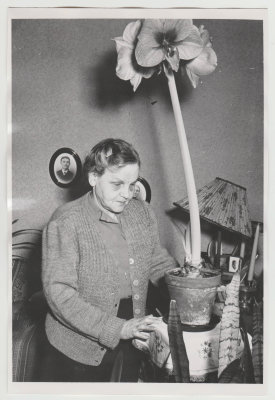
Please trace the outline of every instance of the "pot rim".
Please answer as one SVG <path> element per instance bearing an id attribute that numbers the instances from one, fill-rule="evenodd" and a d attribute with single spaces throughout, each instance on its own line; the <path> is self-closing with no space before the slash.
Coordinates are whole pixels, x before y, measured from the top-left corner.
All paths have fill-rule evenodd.
<path id="1" fill-rule="evenodd" d="M 219 271 L 215 272 L 213 272 L 213 274 L 214 275 L 205 277 L 199 276 L 195 278 L 188 278 L 188 276 L 185 277 L 181 276 L 180 275 L 180 278 L 193 279 L 191 280 L 196 279 L 204 279 L 211 278 L 221 275 L 221 272 Z M 179 267 L 178 267 L 165 271 L 165 274 L 171 274 L 173 272 L 181 270 L 181 268 Z M 174 277 L 179 277 L 179 276 L 174 275 L 176 276 Z"/>
<path id="2" fill-rule="evenodd" d="M 180 270 L 180 267 L 177 267 L 170 270 L 166 271 L 165 272 L 166 281 L 167 285 L 170 285 L 172 280 L 184 283 L 187 287 L 190 282 L 190 286 L 193 287 L 207 282 L 211 288 L 211 286 L 218 286 L 220 286 L 219 285 L 221 281 L 221 271 L 216 274 L 212 276 L 202 277 L 200 276 L 195 278 L 191 278 L 187 276 L 181 276 L 173 275 L 172 273 Z M 167 282 L 168 279 L 171 282 Z M 196 283 L 195 285 L 193 284 Z"/>

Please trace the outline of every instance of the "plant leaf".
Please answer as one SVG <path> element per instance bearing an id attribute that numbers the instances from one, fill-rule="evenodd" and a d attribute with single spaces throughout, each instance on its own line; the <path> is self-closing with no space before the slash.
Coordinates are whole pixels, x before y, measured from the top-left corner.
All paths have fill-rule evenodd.
<path id="1" fill-rule="evenodd" d="M 171 351 L 171 355 L 173 364 L 173 368 L 176 382 L 182 382 L 189 383 L 190 381 L 189 362 L 184 341 L 182 332 L 181 323 L 177 310 L 176 301 L 171 299 L 170 306 L 168 322 L 168 328 L 169 344 Z"/>
<path id="2" fill-rule="evenodd" d="M 228 364 L 226 368 L 223 370 L 218 379 L 218 383 L 243 383 L 243 372 L 241 368 L 240 367 L 240 359 L 236 359 L 229 364 Z"/>
<path id="3" fill-rule="evenodd" d="M 253 366 L 251 353 L 249 344 L 246 330 L 242 327 L 240 328 L 242 337 L 244 343 L 244 347 L 242 355 L 240 361 L 240 366 L 243 372 L 243 383 L 255 383 Z"/>
<path id="4" fill-rule="evenodd" d="M 178 233 L 179 231 L 181 241 L 185 252 L 185 254 L 187 254 L 186 241 L 185 239 L 186 235 L 186 229 L 183 224 L 179 221 L 175 220 L 173 220 L 174 225 L 177 229 Z"/>
<path id="5" fill-rule="evenodd" d="M 233 361 L 237 358 L 237 353 L 239 334 L 240 315 L 239 304 L 239 298 L 240 276 L 239 272 L 236 272 L 233 276 L 231 282 L 227 285 L 226 290 L 226 297 L 225 304 L 222 315 L 220 332 L 219 345 L 219 360 L 218 377 L 226 367 Z"/>
<path id="6" fill-rule="evenodd" d="M 110 382 L 120 382 L 121 380 L 122 371 L 123 365 L 123 353 L 121 349 L 116 356 L 115 361 L 113 365 L 112 371 L 111 373 Z"/>
<path id="7" fill-rule="evenodd" d="M 252 339 L 252 362 L 253 362 L 255 382 L 258 383 L 263 383 L 263 302 L 258 303 L 254 302 L 253 307 L 253 316 Z"/>

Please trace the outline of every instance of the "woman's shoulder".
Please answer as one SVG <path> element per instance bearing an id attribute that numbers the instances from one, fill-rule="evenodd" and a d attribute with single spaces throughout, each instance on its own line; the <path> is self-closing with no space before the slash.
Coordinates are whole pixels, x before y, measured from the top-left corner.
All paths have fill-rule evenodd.
<path id="1" fill-rule="evenodd" d="M 152 206 L 148 203 L 142 200 L 136 199 L 132 199 L 129 204 L 128 204 L 126 213 L 129 214 L 133 215 L 140 219 L 141 218 L 150 223 L 151 220 L 155 218 L 155 215 Z"/>
<path id="2" fill-rule="evenodd" d="M 74 200 L 66 203 L 58 207 L 54 212 L 51 217 L 49 222 L 60 220 L 74 219 L 74 218 L 79 216 L 79 215 L 83 210 L 85 198 L 86 198 L 87 194 L 84 195 L 79 198 Z"/>

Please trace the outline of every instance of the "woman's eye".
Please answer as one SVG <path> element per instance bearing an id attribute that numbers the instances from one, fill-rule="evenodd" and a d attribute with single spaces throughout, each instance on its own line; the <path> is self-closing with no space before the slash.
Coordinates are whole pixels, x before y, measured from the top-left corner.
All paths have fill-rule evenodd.
<path id="1" fill-rule="evenodd" d="M 118 187 L 122 184 L 119 183 L 113 183 L 113 186 Z"/>

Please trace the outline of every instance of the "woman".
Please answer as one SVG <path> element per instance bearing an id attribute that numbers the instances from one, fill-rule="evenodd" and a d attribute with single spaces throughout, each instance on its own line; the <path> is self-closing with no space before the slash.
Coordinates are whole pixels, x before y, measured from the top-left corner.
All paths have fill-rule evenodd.
<path id="1" fill-rule="evenodd" d="M 131 341 L 136 338 L 146 340 L 160 319 L 150 315 L 145 317 L 145 306 L 149 279 L 155 284 L 163 275 L 165 270 L 175 267 L 176 263 L 160 244 L 155 216 L 147 203 L 133 199 L 135 184 L 139 176 L 140 160 L 138 153 L 129 143 L 119 139 L 106 139 L 97 144 L 86 158 L 84 165 L 92 191 L 80 198 L 62 206 L 55 212 L 43 233 L 43 270 L 42 277 L 44 290 L 50 309 L 46 319 L 46 334 L 49 341 L 44 372 L 41 380 L 70 381 L 108 381 L 116 354 L 121 349 L 124 354 L 122 381 L 137 381 L 140 352 L 133 347 Z"/>

